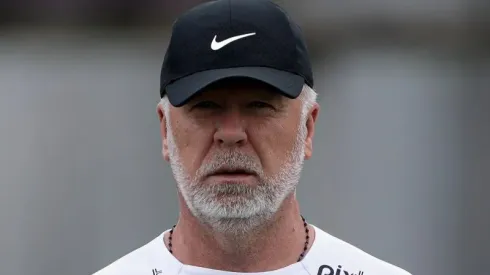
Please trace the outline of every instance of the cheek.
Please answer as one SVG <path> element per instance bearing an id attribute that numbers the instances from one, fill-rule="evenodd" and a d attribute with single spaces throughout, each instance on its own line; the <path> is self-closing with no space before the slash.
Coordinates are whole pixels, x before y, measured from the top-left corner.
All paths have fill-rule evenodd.
<path id="1" fill-rule="evenodd" d="M 267 125 L 267 127 L 258 127 L 250 130 L 250 141 L 255 149 L 262 163 L 264 170 L 268 173 L 277 173 L 280 169 L 289 152 L 293 149 L 297 133 L 297 127 L 291 127 L 292 121 L 286 121 L 282 123 L 277 122 Z"/>
<path id="2" fill-rule="evenodd" d="M 175 142 L 179 151 L 180 159 L 186 170 L 193 175 L 200 167 L 212 143 L 212 132 L 190 123 L 178 123 L 174 130 Z"/>

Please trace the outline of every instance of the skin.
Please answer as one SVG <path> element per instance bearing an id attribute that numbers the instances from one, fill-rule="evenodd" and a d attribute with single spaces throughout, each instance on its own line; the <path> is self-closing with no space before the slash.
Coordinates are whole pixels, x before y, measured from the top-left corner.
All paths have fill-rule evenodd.
<path id="1" fill-rule="evenodd" d="M 260 272 L 278 269 L 295 263 L 304 246 L 305 234 L 303 223 L 300 217 L 300 209 L 294 191 L 287 194 L 273 213 L 261 215 L 248 209 L 251 218 L 245 219 L 228 218 L 225 228 L 222 216 L 201 215 L 186 202 L 184 186 L 194 186 L 196 190 L 212 186 L 235 188 L 241 186 L 249 191 L 267 183 L 282 184 L 275 176 L 280 173 L 285 164 L 282 160 L 291 158 L 291 154 L 302 154 L 296 157 L 307 160 L 312 157 L 315 123 L 320 109 L 316 103 L 308 111 L 305 118 L 301 119 L 302 103 L 301 98 L 289 99 L 280 95 L 264 84 L 252 81 L 234 81 L 222 82 L 208 88 L 179 109 L 169 105 L 168 119 L 161 104 L 157 106 L 162 142 L 162 153 L 165 160 L 172 163 L 175 175 L 175 161 L 177 157 L 184 174 L 191 178 L 187 180 L 176 178 L 179 183 L 179 204 L 180 208 L 179 219 L 172 238 L 174 256 L 184 264 L 237 272 Z M 201 173 L 204 167 L 211 169 L 209 164 L 216 163 L 216 156 L 224 152 L 236 152 L 246 157 L 253 166 L 242 166 L 256 168 L 257 174 L 208 175 Z M 234 202 L 251 200 L 243 193 L 224 193 L 219 196 L 209 198 L 217 205 L 228 205 L 232 207 Z M 298 144 L 299 130 L 302 126 L 304 135 Z M 310 245 L 314 239 L 314 231 L 310 226 Z M 164 238 L 168 246 L 168 233 Z M 232 215 L 227 212 L 219 212 L 223 215 Z M 301 150 L 295 149 L 300 144 Z"/>

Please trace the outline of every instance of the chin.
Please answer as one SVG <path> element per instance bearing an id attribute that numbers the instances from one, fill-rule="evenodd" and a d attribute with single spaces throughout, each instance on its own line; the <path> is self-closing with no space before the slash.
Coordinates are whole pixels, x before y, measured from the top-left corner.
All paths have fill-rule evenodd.
<path id="1" fill-rule="evenodd" d="M 201 205 L 200 209 L 197 216 L 202 222 L 211 226 L 214 230 L 222 233 L 235 234 L 243 234 L 261 226 L 275 214 L 274 207 L 264 204 L 259 204 L 255 201 L 246 200 L 237 196 L 227 196 L 215 200 L 214 202 L 206 205 Z"/>
<path id="2" fill-rule="evenodd" d="M 208 181 L 193 188 L 184 188 L 182 194 L 188 207 L 192 213 L 201 223 L 209 225 L 214 230 L 219 232 L 236 234 L 251 231 L 266 224 L 277 212 L 287 196 L 291 191 L 287 188 L 277 188 L 270 184 L 257 184 L 257 186 L 251 186 L 250 182 L 245 183 L 217 184 Z"/>

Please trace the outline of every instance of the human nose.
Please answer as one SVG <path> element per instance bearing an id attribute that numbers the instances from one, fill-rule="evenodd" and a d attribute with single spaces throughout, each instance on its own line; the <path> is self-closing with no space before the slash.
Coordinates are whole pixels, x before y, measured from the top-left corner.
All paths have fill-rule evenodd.
<path id="1" fill-rule="evenodd" d="M 220 116 L 216 123 L 216 131 L 214 135 L 214 141 L 220 145 L 227 146 L 242 145 L 247 142 L 247 134 L 245 130 L 244 119 L 240 114 L 238 110 L 231 110 L 227 112 Z"/>

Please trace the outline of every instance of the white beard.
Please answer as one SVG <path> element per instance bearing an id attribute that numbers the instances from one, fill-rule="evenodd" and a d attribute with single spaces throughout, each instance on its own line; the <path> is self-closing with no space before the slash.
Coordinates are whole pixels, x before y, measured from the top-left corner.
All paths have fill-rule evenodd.
<path id="1" fill-rule="evenodd" d="M 257 227 L 269 220 L 279 209 L 286 197 L 295 192 L 303 166 L 304 158 L 304 144 L 307 132 L 304 119 L 302 119 L 294 145 L 283 162 L 279 172 L 271 176 L 265 176 L 259 161 L 255 158 L 241 153 L 235 150 L 220 151 L 209 161 L 203 164 L 197 171 L 195 176 L 191 176 L 186 170 L 182 164 L 167 115 L 168 146 L 171 168 L 179 190 L 187 206 L 191 212 L 199 221 L 208 225 L 218 232 L 237 234 L 244 233 Z M 252 186 L 238 183 L 222 184 L 202 183 L 202 177 L 225 165 L 229 167 L 253 170 L 258 176 L 258 185 Z"/>

